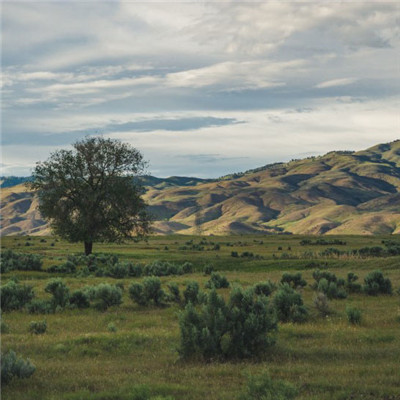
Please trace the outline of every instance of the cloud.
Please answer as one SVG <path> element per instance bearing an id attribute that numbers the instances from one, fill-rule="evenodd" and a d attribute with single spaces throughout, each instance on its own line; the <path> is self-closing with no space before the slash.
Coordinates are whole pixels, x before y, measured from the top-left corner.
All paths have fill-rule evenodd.
<path id="1" fill-rule="evenodd" d="M 315 87 L 320 89 L 325 88 L 329 88 L 333 87 L 349 85 L 352 84 L 358 80 L 354 78 L 341 78 L 339 79 L 335 79 L 319 83 Z"/>

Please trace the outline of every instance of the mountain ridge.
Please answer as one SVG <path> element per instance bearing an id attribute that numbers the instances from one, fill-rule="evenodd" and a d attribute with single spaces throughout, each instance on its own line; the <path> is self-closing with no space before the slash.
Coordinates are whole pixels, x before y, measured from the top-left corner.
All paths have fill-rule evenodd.
<path id="1" fill-rule="evenodd" d="M 148 176 L 141 178 L 146 190 L 144 197 L 149 206 L 149 210 L 155 217 L 154 232 L 160 234 L 178 233 L 183 234 L 202 234 L 206 235 L 254 233 L 333 234 L 400 234 L 400 139 L 393 142 L 377 145 L 362 151 L 334 151 L 321 156 L 292 160 L 286 163 L 273 163 L 241 173 L 235 173 L 216 179 L 205 179 L 186 177 L 157 178 Z M 49 228 L 35 209 L 38 199 L 22 185 L 3 188 L 2 219 L 1 235 L 14 234 L 49 234 Z"/>

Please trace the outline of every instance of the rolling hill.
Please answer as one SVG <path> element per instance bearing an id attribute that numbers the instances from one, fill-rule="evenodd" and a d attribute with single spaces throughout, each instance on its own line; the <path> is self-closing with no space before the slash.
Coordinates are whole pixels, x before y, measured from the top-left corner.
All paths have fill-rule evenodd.
<path id="1" fill-rule="evenodd" d="M 333 234 L 400 234 L 400 140 L 389 143 L 378 145 L 363 151 L 355 152 L 346 151 L 330 152 L 323 156 L 272 164 L 242 173 L 234 174 L 217 179 L 204 180 L 196 178 L 174 177 L 163 179 L 143 176 L 142 181 L 146 188 L 145 198 L 154 217 L 154 232 L 161 234 L 173 233 L 213 235 L 254 233 Z M 36 210 L 37 200 L 32 192 L 27 191 L 23 184 L 2 188 L 2 222 L 1 235 L 22 234 L 49 234 L 48 226 Z"/>

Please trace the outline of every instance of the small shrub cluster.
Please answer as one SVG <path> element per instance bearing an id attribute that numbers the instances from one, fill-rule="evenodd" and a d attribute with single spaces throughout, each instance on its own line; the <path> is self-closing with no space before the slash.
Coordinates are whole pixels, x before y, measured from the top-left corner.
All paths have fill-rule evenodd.
<path id="1" fill-rule="evenodd" d="M 287 273 L 287 272 L 282 275 L 281 282 L 282 284 L 286 283 L 290 286 L 294 288 L 305 287 L 308 283 L 302 278 L 302 274 L 300 273 Z"/>
<path id="2" fill-rule="evenodd" d="M 308 315 L 308 310 L 304 305 L 303 300 L 301 294 L 296 291 L 286 283 L 283 283 L 278 289 L 273 299 L 273 303 L 276 309 L 277 315 L 279 320 L 283 322 L 303 322 L 307 319 Z"/>
<path id="3" fill-rule="evenodd" d="M 143 279 L 143 284 L 133 283 L 129 288 L 129 294 L 132 300 L 141 305 L 145 306 L 151 303 L 157 306 L 163 305 L 163 301 L 166 297 L 165 293 L 161 287 L 161 280 L 157 277 L 148 277 Z"/>
<path id="4" fill-rule="evenodd" d="M 47 272 L 52 273 L 75 273 L 77 268 L 76 264 L 71 261 L 67 260 L 66 262 L 60 265 L 54 265 L 50 266 L 47 270 Z"/>
<path id="5" fill-rule="evenodd" d="M 47 324 L 46 320 L 42 320 L 44 321 L 31 321 L 29 327 L 29 332 L 36 335 L 45 333 L 47 329 Z"/>
<path id="6" fill-rule="evenodd" d="M 41 257 L 37 255 L 33 254 L 24 254 L 15 252 L 9 249 L 8 249 L 1 252 L 0 257 L 0 267 L 1 273 L 5 273 L 14 270 L 33 271 L 37 271 L 41 270 L 43 263 Z"/>
<path id="7" fill-rule="evenodd" d="M 347 293 L 345 289 L 345 279 L 337 278 L 336 275 L 328 271 L 321 271 L 317 269 L 313 273 L 313 277 L 316 282 L 313 287 L 319 292 L 324 293 L 330 299 L 343 299 L 347 297 Z"/>
<path id="8" fill-rule="evenodd" d="M 268 373 L 262 373 L 264 374 L 249 376 L 248 379 L 247 384 L 244 390 L 240 394 L 238 400 L 291 400 L 295 398 L 297 394 L 297 390 L 293 385 L 281 380 L 273 380 Z"/>
<path id="9" fill-rule="evenodd" d="M 221 275 L 220 274 L 216 272 L 212 272 L 209 281 L 206 282 L 205 287 L 209 289 L 215 288 L 216 289 L 224 288 L 228 288 L 230 284 L 226 277 Z"/>
<path id="10" fill-rule="evenodd" d="M 30 302 L 31 302 L 35 295 L 32 286 L 19 284 L 13 280 L 10 280 L 4 285 L 0 287 L 0 305 L 2 311 L 7 311 L 18 310 L 23 308 Z"/>
<path id="11" fill-rule="evenodd" d="M 256 295 L 260 295 L 269 296 L 273 293 L 272 292 L 276 290 L 276 285 L 270 281 L 266 281 L 264 282 L 260 282 L 254 285 L 253 287 Z"/>
<path id="12" fill-rule="evenodd" d="M 115 285 L 111 285 L 106 283 L 100 283 L 99 285 L 87 288 L 86 292 L 90 300 L 94 300 L 94 307 L 101 311 L 106 311 L 109 307 L 114 306 L 119 306 L 122 302 L 122 290 Z"/>
<path id="13" fill-rule="evenodd" d="M 371 272 L 366 276 L 364 280 L 365 284 L 364 283 L 363 289 L 364 293 L 369 295 L 388 294 L 392 294 L 392 286 L 391 282 L 389 278 L 384 278 L 383 273 L 379 270 Z"/>
<path id="14" fill-rule="evenodd" d="M 360 292 L 362 288 L 361 285 L 362 284 L 357 283 L 358 278 L 359 277 L 352 272 L 350 272 L 347 274 L 347 278 L 345 286 L 348 292 L 352 293 L 356 293 Z"/>
<path id="15" fill-rule="evenodd" d="M 361 310 L 353 307 L 346 307 L 346 314 L 349 322 L 354 325 L 359 325 L 361 322 L 362 317 L 362 313 Z"/>
<path id="16" fill-rule="evenodd" d="M 302 246 L 319 245 L 346 245 L 347 243 L 348 242 L 339 239 L 335 239 L 331 240 L 321 238 L 314 241 L 313 241 L 310 239 L 304 239 L 300 241 L 300 245 Z"/>
<path id="17" fill-rule="evenodd" d="M 203 270 L 204 275 L 211 275 L 211 274 L 214 270 L 213 266 L 209 264 L 205 266 Z"/>
<path id="18" fill-rule="evenodd" d="M 184 299 L 184 303 L 185 305 L 189 303 L 189 302 L 195 305 L 199 303 L 199 296 L 200 290 L 198 282 L 194 281 L 192 281 L 187 283 L 186 287 L 183 293 Z"/>
<path id="19" fill-rule="evenodd" d="M 240 358 L 258 355 L 275 342 L 275 332 L 278 328 L 274 310 L 268 304 L 266 296 L 256 296 L 253 289 L 234 288 L 227 305 L 224 300 L 214 289 L 206 296 L 202 307 L 198 310 L 190 301 L 180 315 L 180 322 L 181 342 L 179 351 L 183 358 L 200 357 L 207 360 L 224 357 L 229 358 Z"/>
<path id="20" fill-rule="evenodd" d="M 332 312 L 330 308 L 328 297 L 323 293 L 317 293 L 317 294 L 314 298 L 313 302 L 314 306 L 318 312 L 318 313 L 324 317 L 328 316 Z"/>
<path id="21" fill-rule="evenodd" d="M 57 278 L 49 281 L 45 288 L 45 292 L 51 294 L 52 296 L 50 303 L 53 310 L 65 308 L 69 303 L 69 289 L 61 278 Z"/>
<path id="22" fill-rule="evenodd" d="M 1 383 L 4 385 L 8 384 L 13 378 L 17 378 L 24 379 L 29 378 L 35 371 L 35 366 L 31 363 L 29 359 L 25 360 L 21 357 L 17 357 L 16 353 L 12 350 L 9 350 L 7 353 L 1 354 Z"/>

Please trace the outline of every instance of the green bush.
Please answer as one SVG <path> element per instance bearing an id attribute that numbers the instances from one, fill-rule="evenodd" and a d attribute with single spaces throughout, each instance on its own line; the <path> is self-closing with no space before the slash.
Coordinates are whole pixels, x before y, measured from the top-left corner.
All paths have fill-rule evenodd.
<path id="1" fill-rule="evenodd" d="M 326 316 L 332 313 L 329 304 L 328 297 L 323 293 L 317 293 L 313 301 L 314 306 L 319 313 L 321 315 L 325 317 Z"/>
<path id="2" fill-rule="evenodd" d="M 271 295 L 274 290 L 276 290 L 276 285 L 270 281 L 266 281 L 264 282 L 260 282 L 256 284 L 253 286 L 255 293 L 255 294 L 260 295 L 268 296 Z"/>
<path id="3" fill-rule="evenodd" d="M 208 360 L 216 358 L 238 358 L 255 356 L 266 350 L 267 347 L 275 342 L 274 334 L 277 328 L 274 311 L 268 305 L 268 299 L 264 296 L 255 296 L 253 289 L 245 290 L 236 287 L 231 293 L 230 299 L 227 305 L 224 300 L 214 289 L 207 295 L 204 304 L 200 309 L 196 309 L 192 302 L 188 303 L 179 318 L 181 338 L 179 352 L 183 358 L 198 357 Z"/>
<path id="4" fill-rule="evenodd" d="M 110 322 L 107 326 L 107 330 L 112 333 L 113 333 L 117 332 L 117 328 L 113 322 Z"/>
<path id="5" fill-rule="evenodd" d="M 371 272 L 366 276 L 364 280 L 365 284 L 364 283 L 363 289 L 364 293 L 369 295 L 388 294 L 392 294 L 392 286 L 391 282 L 389 278 L 384 278 L 383 273 L 379 270 Z"/>
<path id="6" fill-rule="evenodd" d="M 39 299 L 34 299 L 29 303 L 27 305 L 27 309 L 28 313 L 33 314 L 48 314 L 55 310 L 53 310 L 51 302 L 45 300 Z"/>
<path id="7" fill-rule="evenodd" d="M 210 278 L 208 282 L 206 282 L 205 287 L 209 289 L 215 288 L 216 289 L 224 288 L 228 288 L 230 284 L 226 277 L 221 275 L 220 274 L 216 272 L 212 272 Z"/>
<path id="8" fill-rule="evenodd" d="M 281 282 L 283 284 L 285 283 L 289 284 L 292 288 L 304 287 L 308 284 L 307 283 L 302 277 L 302 273 L 294 273 L 292 274 L 287 272 L 282 275 Z"/>
<path id="9" fill-rule="evenodd" d="M 95 308 L 101 311 L 106 311 L 109 307 L 114 306 L 120 305 L 122 302 L 122 290 L 116 286 L 105 283 L 102 283 L 93 287 L 93 293 L 92 295 L 95 302 Z"/>
<path id="10" fill-rule="evenodd" d="M 4 319 L 0 319 L 0 332 L 1 334 L 5 334 L 9 333 L 9 328 L 8 324 L 4 321 L 2 320 Z"/>
<path id="11" fill-rule="evenodd" d="M 51 279 L 45 288 L 45 292 L 50 293 L 52 296 L 51 304 L 53 309 L 60 308 L 64 308 L 68 305 L 69 301 L 69 289 L 61 278 Z"/>
<path id="12" fill-rule="evenodd" d="M 29 332 L 33 334 L 43 334 L 46 332 L 47 328 L 47 324 L 46 320 L 42 320 L 44 321 L 31 321 L 29 327 Z"/>
<path id="13" fill-rule="evenodd" d="M 4 285 L 0 287 L 0 303 L 2 311 L 8 311 L 21 309 L 27 304 L 34 298 L 34 292 L 32 286 L 18 284 L 13 280 L 11 280 Z"/>
<path id="14" fill-rule="evenodd" d="M 280 286 L 273 300 L 273 303 L 276 309 L 277 313 L 278 319 L 283 322 L 304 322 L 308 316 L 308 312 L 306 308 L 303 303 L 303 300 L 301 294 L 297 292 L 286 283 Z"/>
<path id="15" fill-rule="evenodd" d="M 81 290 L 75 290 L 71 295 L 69 301 L 71 305 L 76 306 L 76 307 L 81 309 L 90 307 L 90 302 L 88 294 Z"/>
<path id="16" fill-rule="evenodd" d="M 297 395 L 297 390 L 293 385 L 281 380 L 274 380 L 266 373 L 262 373 L 264 374 L 249 376 L 246 387 L 239 396 L 237 400 L 289 400 L 294 399 Z"/>
<path id="17" fill-rule="evenodd" d="M 8 384 L 13 378 L 19 378 L 23 379 L 28 378 L 33 374 L 36 368 L 30 361 L 29 359 L 25 360 L 21 358 L 18 358 L 15 352 L 10 349 L 7 353 L 1 354 L 1 383 L 4 385 Z"/>
<path id="18" fill-rule="evenodd" d="M 177 303 L 179 304 L 181 303 L 181 299 L 179 287 L 177 283 L 172 282 L 167 285 L 167 286 L 170 293 L 169 300 Z"/>
<path id="19" fill-rule="evenodd" d="M 76 272 L 76 266 L 72 261 L 68 260 L 63 264 L 59 265 L 54 265 L 48 268 L 47 271 L 51 273 L 72 273 Z"/>
<path id="20" fill-rule="evenodd" d="M 129 294 L 132 300 L 141 305 L 147 305 L 151 302 L 159 307 L 161 305 L 166 296 L 165 292 L 161 288 L 161 282 L 159 278 L 154 276 L 145 278 L 142 285 L 137 283 L 132 284 L 129 288 Z"/>
<path id="21" fill-rule="evenodd" d="M 358 276 L 353 273 L 354 272 L 350 272 L 347 274 L 347 278 L 345 286 L 347 290 L 351 293 L 356 293 L 360 292 L 362 288 L 360 284 L 356 282 L 358 280 Z"/>
<path id="22" fill-rule="evenodd" d="M 5 273 L 12 270 L 23 270 L 27 271 L 29 270 L 33 270 L 40 271 L 43 264 L 40 256 L 33 254 L 26 254 L 18 253 L 9 249 L 1 252 L 0 257 L 0 267 L 1 273 Z"/>
<path id="23" fill-rule="evenodd" d="M 211 275 L 211 274 L 214 270 L 213 266 L 209 264 L 205 266 L 204 267 L 203 271 L 204 275 Z"/>
<path id="24" fill-rule="evenodd" d="M 199 286 L 198 282 L 194 281 L 192 281 L 187 283 L 186 287 L 183 293 L 185 306 L 186 305 L 190 302 L 194 305 L 198 304 L 199 300 Z"/>
<path id="25" fill-rule="evenodd" d="M 349 322 L 354 325 L 359 325 L 361 322 L 362 317 L 362 313 L 361 310 L 353 307 L 346 307 L 346 314 Z"/>
<path id="26" fill-rule="evenodd" d="M 338 286 L 338 283 L 333 281 L 329 282 L 324 278 L 323 278 L 319 280 L 317 290 L 320 292 L 325 294 L 330 299 L 343 299 L 347 297 L 347 293 L 344 288 L 343 286 Z"/>

